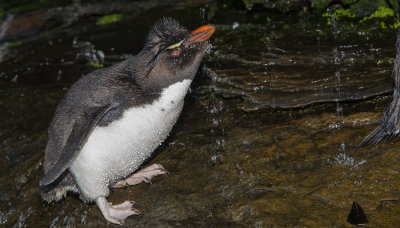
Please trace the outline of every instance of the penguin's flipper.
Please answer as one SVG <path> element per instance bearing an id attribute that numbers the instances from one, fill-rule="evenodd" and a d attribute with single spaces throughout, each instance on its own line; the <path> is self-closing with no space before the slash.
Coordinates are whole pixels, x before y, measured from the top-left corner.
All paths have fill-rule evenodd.
<path id="1" fill-rule="evenodd" d="M 40 181 L 40 186 L 44 186 L 52 183 L 68 168 L 70 164 L 73 160 L 79 153 L 82 147 L 88 138 L 91 133 L 97 125 L 107 112 L 119 105 L 117 104 L 113 105 L 88 108 L 84 111 L 79 114 L 76 119 L 71 132 L 61 152 L 61 155 L 52 168 L 46 172 L 44 177 Z"/>

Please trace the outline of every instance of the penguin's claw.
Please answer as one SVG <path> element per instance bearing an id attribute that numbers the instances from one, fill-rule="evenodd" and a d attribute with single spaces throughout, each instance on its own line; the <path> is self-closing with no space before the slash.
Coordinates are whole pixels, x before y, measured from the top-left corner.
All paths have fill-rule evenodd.
<path id="1" fill-rule="evenodd" d="M 128 183 L 126 181 L 122 180 L 119 181 L 112 186 L 112 188 L 124 188 L 128 186 Z"/>
<path id="2" fill-rule="evenodd" d="M 133 201 L 126 201 L 120 204 L 114 205 L 106 201 L 105 197 L 100 197 L 96 199 L 96 203 L 103 215 L 106 220 L 111 223 L 120 225 L 124 225 L 125 223 L 126 218 L 132 215 L 140 215 L 141 213 L 140 211 L 132 207 L 135 202 Z"/>
<path id="3" fill-rule="evenodd" d="M 115 209 L 132 209 L 132 206 L 137 203 L 134 201 L 127 201 L 129 200 L 123 202 L 123 203 L 115 205 L 112 205 L 110 202 L 110 206 Z"/>
<path id="4" fill-rule="evenodd" d="M 115 184 L 114 184 L 112 188 L 123 188 L 129 185 L 135 185 L 144 182 L 151 184 L 152 184 L 151 179 L 156 176 L 163 174 L 168 174 L 168 172 L 162 165 L 158 164 L 153 164 L 119 181 Z"/>

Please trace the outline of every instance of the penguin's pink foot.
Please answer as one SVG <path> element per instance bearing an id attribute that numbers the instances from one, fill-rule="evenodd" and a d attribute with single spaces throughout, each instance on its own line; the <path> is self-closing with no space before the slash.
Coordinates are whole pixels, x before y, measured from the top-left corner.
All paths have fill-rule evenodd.
<path id="1" fill-rule="evenodd" d="M 134 203 L 133 201 L 126 201 L 120 204 L 114 205 L 108 202 L 107 201 L 105 197 L 99 197 L 96 199 L 96 203 L 98 207 L 107 221 L 111 223 L 120 225 L 124 225 L 125 223 L 126 218 L 132 215 L 140 215 L 141 213 L 137 209 L 133 208 L 132 207 Z"/>
<path id="2" fill-rule="evenodd" d="M 149 166 L 125 178 L 119 181 L 115 184 L 114 183 L 113 188 L 121 188 L 125 187 L 129 185 L 135 185 L 144 182 L 152 184 L 151 183 L 151 179 L 156 176 L 163 174 L 167 174 L 168 172 L 164 167 L 158 164 L 153 164 Z"/>

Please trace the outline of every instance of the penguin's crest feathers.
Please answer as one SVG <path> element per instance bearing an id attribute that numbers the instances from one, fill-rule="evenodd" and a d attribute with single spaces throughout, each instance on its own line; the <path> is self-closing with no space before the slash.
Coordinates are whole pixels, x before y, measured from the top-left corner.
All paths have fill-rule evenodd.
<path id="1" fill-rule="evenodd" d="M 147 37 L 145 47 L 146 52 L 150 54 L 162 50 L 171 45 L 177 43 L 185 38 L 188 33 L 188 30 L 180 24 L 177 20 L 170 18 L 163 18 L 157 21 L 150 31 Z"/>

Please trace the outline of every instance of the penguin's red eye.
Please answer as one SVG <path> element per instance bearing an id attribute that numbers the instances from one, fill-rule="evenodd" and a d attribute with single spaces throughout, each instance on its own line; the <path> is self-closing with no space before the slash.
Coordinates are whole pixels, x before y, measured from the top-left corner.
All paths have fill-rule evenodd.
<path id="1" fill-rule="evenodd" d="M 174 50 L 172 53 L 173 56 L 178 56 L 180 53 L 180 51 L 178 50 Z"/>

